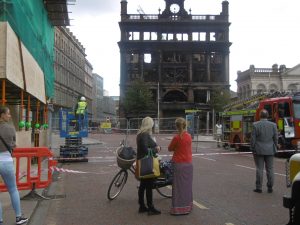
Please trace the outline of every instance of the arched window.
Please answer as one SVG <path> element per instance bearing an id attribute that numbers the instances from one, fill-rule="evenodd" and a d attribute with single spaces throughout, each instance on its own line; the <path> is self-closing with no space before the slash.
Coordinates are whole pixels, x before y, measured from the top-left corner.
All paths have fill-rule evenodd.
<path id="1" fill-rule="evenodd" d="M 164 98 L 163 96 L 163 101 L 168 102 L 187 102 L 187 97 L 182 91 L 176 90 L 172 90 L 165 94 Z"/>
<path id="2" fill-rule="evenodd" d="M 270 84 L 269 88 L 270 92 L 274 92 L 278 90 L 278 88 L 276 84 Z"/>
<path id="3" fill-rule="evenodd" d="M 256 90 L 257 88 L 257 93 L 267 92 L 266 91 L 266 86 L 263 84 L 258 84 Z"/>
<path id="4" fill-rule="evenodd" d="M 288 86 L 288 90 L 294 92 L 298 91 L 297 90 L 297 86 L 294 84 L 289 84 Z"/>

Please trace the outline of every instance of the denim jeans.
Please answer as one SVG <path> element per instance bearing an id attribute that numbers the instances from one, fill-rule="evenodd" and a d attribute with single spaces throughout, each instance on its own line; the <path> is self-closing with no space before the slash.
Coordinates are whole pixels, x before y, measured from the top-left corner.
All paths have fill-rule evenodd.
<path id="1" fill-rule="evenodd" d="M 10 195 L 12 205 L 16 214 L 16 217 L 21 216 L 21 212 L 20 201 L 19 191 L 17 190 L 15 173 L 13 161 L 0 161 L 0 174 L 7 188 Z M 2 206 L 0 201 L 0 221 L 3 221 L 2 212 Z"/>

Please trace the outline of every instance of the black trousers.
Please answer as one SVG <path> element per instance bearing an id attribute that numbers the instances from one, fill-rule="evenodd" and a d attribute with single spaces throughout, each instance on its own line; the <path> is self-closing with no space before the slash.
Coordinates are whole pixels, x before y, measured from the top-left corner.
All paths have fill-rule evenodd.
<path id="1" fill-rule="evenodd" d="M 153 195 L 152 190 L 154 179 L 142 179 L 141 178 L 138 192 L 139 204 L 141 206 L 145 206 L 144 199 L 144 195 L 146 190 L 146 196 L 147 206 L 149 207 L 153 207 Z"/>

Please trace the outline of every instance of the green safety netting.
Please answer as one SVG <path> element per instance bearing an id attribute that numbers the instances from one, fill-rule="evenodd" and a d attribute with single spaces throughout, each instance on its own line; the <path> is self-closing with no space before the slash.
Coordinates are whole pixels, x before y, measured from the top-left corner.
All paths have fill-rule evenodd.
<path id="1" fill-rule="evenodd" d="M 7 21 L 37 62 L 44 73 L 45 78 L 46 94 L 47 97 L 53 97 L 54 93 L 54 70 L 53 66 L 54 54 L 54 28 L 51 24 L 48 18 L 47 12 L 43 3 L 43 0 L 0 0 L 0 21 Z"/>

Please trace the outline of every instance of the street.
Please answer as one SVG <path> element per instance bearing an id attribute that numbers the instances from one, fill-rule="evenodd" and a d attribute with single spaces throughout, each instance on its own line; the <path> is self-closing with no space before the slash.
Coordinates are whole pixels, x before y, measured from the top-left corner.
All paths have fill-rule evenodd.
<path id="1" fill-rule="evenodd" d="M 234 152 L 217 147 L 216 142 L 193 142 L 193 156 L 194 174 L 193 187 L 194 207 L 191 214 L 183 216 L 171 216 L 169 212 L 171 200 L 163 197 L 154 190 L 154 205 L 163 212 L 159 216 L 149 216 L 145 214 L 138 214 L 137 190 L 138 182 L 133 175 L 129 172 L 128 180 L 120 195 L 116 199 L 111 201 L 107 199 L 107 192 L 110 182 L 119 169 L 116 163 L 115 151 L 121 140 L 126 136 L 121 134 L 94 134 L 89 137 L 100 140 L 103 144 L 89 145 L 89 162 L 81 163 L 68 163 L 58 164 L 61 168 L 73 170 L 73 172 L 55 172 L 55 179 L 45 194 L 53 199 L 41 201 L 30 220 L 30 225 L 142 225 L 189 225 L 193 224 L 202 225 L 285 225 L 288 221 L 288 210 L 282 207 L 282 196 L 290 191 L 286 188 L 285 173 L 285 159 L 275 158 L 275 181 L 274 192 L 270 195 L 266 190 L 266 176 L 264 180 L 263 194 L 254 193 L 255 183 L 255 168 L 252 155 Z M 156 140 L 163 150 L 160 154 L 164 160 L 171 156 L 167 151 L 167 146 L 172 136 L 171 134 L 156 136 Z M 135 135 L 130 135 L 127 142 L 135 148 Z"/>

